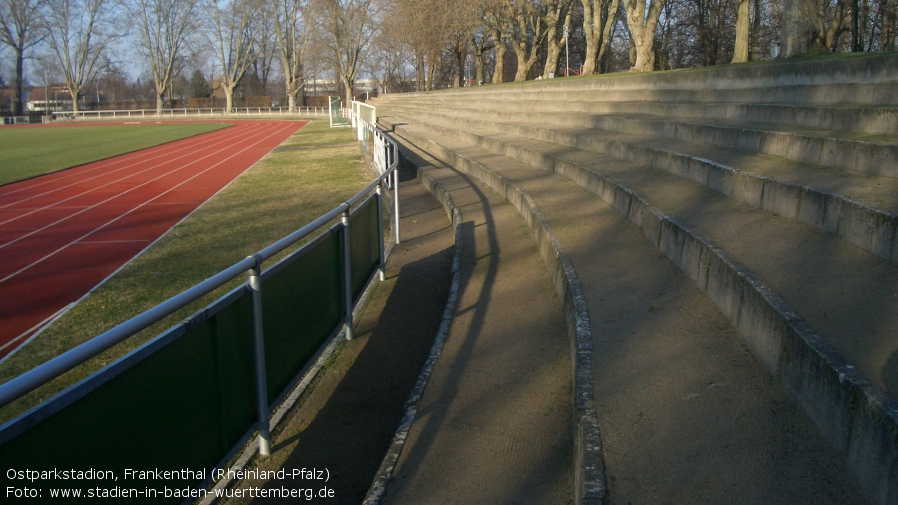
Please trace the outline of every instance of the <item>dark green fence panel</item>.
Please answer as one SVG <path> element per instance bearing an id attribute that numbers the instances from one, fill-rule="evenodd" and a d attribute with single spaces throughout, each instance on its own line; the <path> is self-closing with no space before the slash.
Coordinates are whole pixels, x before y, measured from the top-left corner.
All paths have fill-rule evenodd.
<path id="1" fill-rule="evenodd" d="M 80 489 L 84 497 L 91 491 L 107 498 L 149 499 L 154 502 L 181 502 L 187 493 L 197 494 L 196 485 L 212 477 L 211 470 L 250 432 L 257 420 L 252 300 L 245 287 L 239 287 L 189 319 L 33 410 L 8 423 L 0 433 L 0 465 L 4 472 L 53 470 L 110 472 L 104 480 L 98 475 L 82 480 L 55 478 L 34 481 L 6 478 L 7 485 L 37 488 L 43 500 L 55 499 L 48 495 L 51 488 Z M 346 229 L 337 225 L 262 274 L 262 306 L 267 386 L 270 403 L 282 394 L 315 353 L 339 327 L 345 316 L 343 257 Z M 352 297 L 356 300 L 380 264 L 381 235 L 378 229 L 379 206 L 373 197 L 352 212 L 349 231 Z M 126 474 L 127 469 L 183 472 L 159 479 L 152 475 Z"/>
<path id="2" fill-rule="evenodd" d="M 342 281 L 342 228 L 335 228 L 273 268 L 263 276 L 262 294 L 267 380 L 270 402 L 277 398 L 304 366 L 308 360 L 332 333 L 344 316 L 341 291 Z"/>
<path id="3" fill-rule="evenodd" d="M 251 302 L 240 289 L 220 312 L 210 317 L 211 308 L 205 311 L 185 334 L 183 326 L 160 337 L 145 347 L 163 346 L 150 354 L 143 347 L 118 362 L 127 362 L 144 353 L 148 355 L 106 382 L 0 447 L 0 464 L 4 469 L 39 470 L 110 470 L 119 480 L 60 480 L 15 483 L 42 488 L 42 498 L 48 499 L 49 487 L 83 487 L 83 492 L 96 488 L 153 491 L 156 502 L 163 501 L 165 488 L 176 491 L 197 484 L 197 474 L 187 475 L 187 479 L 145 480 L 127 479 L 126 469 L 189 469 L 197 472 L 214 467 L 242 437 L 254 421 L 254 401 Z M 112 365 L 72 389 L 77 391 L 91 382 L 103 381 L 122 366 Z M 67 402 L 64 393 L 54 401 Z M 172 491 L 169 501 L 180 502 Z"/>
<path id="4" fill-rule="evenodd" d="M 350 219 L 350 256 L 352 275 L 351 282 L 353 297 L 353 301 L 358 300 L 368 281 L 380 264 L 380 249 L 383 239 L 378 230 L 378 216 L 379 210 L 376 198 L 371 197 L 361 206 L 357 208 Z"/>

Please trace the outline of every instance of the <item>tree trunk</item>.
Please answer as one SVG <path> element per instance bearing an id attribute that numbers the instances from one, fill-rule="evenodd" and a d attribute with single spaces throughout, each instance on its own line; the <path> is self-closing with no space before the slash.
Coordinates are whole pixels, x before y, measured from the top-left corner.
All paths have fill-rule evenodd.
<path id="1" fill-rule="evenodd" d="M 528 59 L 526 53 L 518 47 L 516 43 L 513 47 L 514 48 L 517 61 L 517 67 L 514 79 L 514 82 L 525 82 L 530 69 L 530 65 L 528 65 Z"/>
<path id="2" fill-rule="evenodd" d="M 453 43 L 453 56 L 455 61 L 456 67 L 455 87 L 460 88 L 465 86 L 465 64 L 467 53 L 467 45 L 457 40 Z"/>
<path id="3" fill-rule="evenodd" d="M 819 16 L 815 0 L 784 0 L 783 11 L 782 33 L 781 38 L 782 48 L 781 57 L 788 57 L 815 52 L 821 50 L 818 40 L 820 29 Z"/>
<path id="4" fill-rule="evenodd" d="M 546 62 L 544 67 L 543 78 L 549 78 L 550 73 L 554 74 L 558 67 L 558 62 L 561 52 L 562 44 L 557 41 L 553 41 L 554 33 L 550 33 L 549 44 L 547 54 Z"/>
<path id="5" fill-rule="evenodd" d="M 423 52 L 416 50 L 415 58 L 416 91 L 421 91 L 425 89 L 426 83 L 426 75 L 425 58 Z"/>
<path id="6" fill-rule="evenodd" d="M 887 51 L 891 51 L 895 50 L 896 34 L 898 31 L 898 13 L 896 13 L 898 6 L 898 1 L 894 0 L 887 0 L 886 7 L 883 13 L 881 23 L 882 45 L 882 50 Z"/>
<path id="7" fill-rule="evenodd" d="M 24 57 L 24 49 L 20 49 L 19 47 L 15 47 L 16 68 L 15 75 L 13 105 L 13 116 L 21 116 L 23 109 L 24 83 L 24 73 L 23 69 Z"/>
<path id="8" fill-rule="evenodd" d="M 560 41 L 556 39 L 556 28 L 550 28 L 547 40 L 548 43 L 546 60 L 543 72 L 543 78 L 549 78 L 550 73 L 554 74 L 558 67 L 558 62 L 562 47 L 563 37 Z"/>
<path id="9" fill-rule="evenodd" d="M 644 34 L 634 35 L 635 51 L 636 57 L 631 71 L 636 72 L 650 72 L 654 70 L 655 57 L 652 37 L 648 37 Z"/>
<path id="10" fill-rule="evenodd" d="M 601 63 L 611 43 L 611 32 L 614 26 L 617 13 L 619 9 L 620 0 L 611 0 L 604 15 L 604 26 L 601 38 L 601 41 L 598 47 L 598 53 L 596 59 L 596 70 L 600 72 L 602 67 Z"/>
<path id="11" fill-rule="evenodd" d="M 72 111 L 77 114 L 79 111 L 79 105 L 80 93 L 72 90 L 73 89 L 69 88 L 70 93 L 72 97 L 73 103 L 72 107 Z"/>
<path id="12" fill-rule="evenodd" d="M 494 71 L 492 79 L 492 84 L 499 84 L 504 82 L 503 75 L 504 77 L 504 64 L 506 48 L 505 41 L 500 38 L 502 37 L 496 37 L 496 59 Z"/>
<path id="13" fill-rule="evenodd" d="M 750 33 L 749 27 L 750 21 L 750 0 L 738 0 L 735 43 L 734 52 L 732 63 L 744 63 L 749 61 Z"/>
<path id="14" fill-rule="evenodd" d="M 234 85 L 222 85 L 222 89 L 224 90 L 226 99 L 226 107 L 224 113 L 227 115 L 231 113 L 233 108 L 233 103 Z"/>
<path id="15" fill-rule="evenodd" d="M 555 7 L 551 8 L 546 17 L 546 22 L 548 26 L 547 37 L 547 54 L 543 74 L 543 78 L 548 78 L 550 73 L 554 73 L 558 67 L 558 62 L 563 46 L 566 42 L 564 38 L 565 28 L 569 28 L 571 16 L 567 4 L 558 3 Z M 559 22 L 562 18 L 562 13 L 565 17 L 561 23 L 561 35 L 558 34 Z"/>
<path id="16" fill-rule="evenodd" d="M 347 108 L 351 107 L 351 103 L 353 100 L 353 84 L 352 80 L 346 77 L 342 77 L 341 79 L 343 83 L 345 91 L 345 100 L 343 107 Z"/>
<path id="17" fill-rule="evenodd" d="M 760 45 L 761 10 L 761 0 L 753 0 L 754 4 L 754 9 L 752 23 L 752 29 L 750 30 L 751 46 L 751 52 L 750 59 L 756 59 L 764 52 Z"/>

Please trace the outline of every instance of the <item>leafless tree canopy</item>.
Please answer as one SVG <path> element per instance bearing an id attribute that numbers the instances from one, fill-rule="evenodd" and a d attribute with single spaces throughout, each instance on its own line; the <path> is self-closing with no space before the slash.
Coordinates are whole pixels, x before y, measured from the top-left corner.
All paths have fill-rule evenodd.
<path id="1" fill-rule="evenodd" d="M 181 69 L 178 64 L 182 61 L 183 53 L 191 36 L 198 25 L 197 20 L 199 0 L 130 0 L 124 4 L 133 22 L 141 44 L 142 53 L 146 59 L 154 80 L 157 110 L 161 111 L 164 105 L 164 94 L 170 90 L 178 73 Z"/>
<path id="2" fill-rule="evenodd" d="M 121 35 L 115 19 L 115 11 L 110 0 L 47 0 L 41 11 L 41 20 L 51 52 L 55 56 L 69 92 L 73 99 L 73 110 L 77 111 L 79 99 L 92 83 L 102 65 L 104 53 L 111 42 Z"/>
<path id="3" fill-rule="evenodd" d="M 381 92 L 422 90 L 615 71 L 649 71 L 768 59 L 781 47 L 780 58 L 812 52 L 895 51 L 898 31 L 898 0 L 454 0 L 446 3 L 429 0 L 0 0 L 0 57 L 9 75 L 3 76 L 15 89 L 11 112 L 21 114 L 24 87 L 55 73 L 75 97 L 84 96 L 88 88 L 106 86 L 110 96 L 155 102 L 156 109 L 221 92 L 231 108 L 235 97 L 265 96 L 294 108 L 315 93 L 340 93 L 351 100 L 361 78 Z M 51 72 L 37 60 L 39 55 L 52 55 L 56 70 Z"/>
<path id="4" fill-rule="evenodd" d="M 13 115 L 21 115 L 22 109 L 25 52 L 42 39 L 42 29 L 39 9 L 40 5 L 39 0 L 0 0 L 0 43 L 10 47 L 14 53 L 14 65 L 15 69 L 14 86 Z"/>

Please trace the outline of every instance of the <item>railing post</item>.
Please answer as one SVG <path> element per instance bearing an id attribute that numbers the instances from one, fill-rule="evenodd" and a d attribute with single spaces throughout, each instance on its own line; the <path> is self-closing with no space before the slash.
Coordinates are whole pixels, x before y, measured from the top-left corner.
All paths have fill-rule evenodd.
<path id="1" fill-rule="evenodd" d="M 354 338 L 352 308 L 353 303 L 352 290 L 350 236 L 350 210 L 348 207 L 343 213 L 341 217 L 344 238 L 343 245 L 344 295 L 345 304 L 344 307 L 345 312 L 344 327 L 346 340 L 351 340 Z"/>
<path id="2" fill-rule="evenodd" d="M 261 290 L 261 260 L 257 255 L 249 256 L 255 263 L 248 273 L 249 277 L 247 283 L 252 295 L 253 328 L 257 405 L 257 425 L 260 456 L 267 456 L 271 454 L 270 443 L 271 436 L 270 431 L 266 371 L 264 344 Z"/>
<path id="3" fill-rule="evenodd" d="M 388 149 L 387 152 L 392 154 L 392 156 L 388 156 L 388 168 L 396 165 L 393 171 L 393 177 L 394 181 L 393 185 L 395 222 L 395 243 L 398 244 L 401 242 L 400 233 L 400 218 L 399 195 L 399 179 L 398 158 L 396 152 L 397 148 L 395 143 L 389 143 L 394 149 Z"/>
<path id="4" fill-rule="evenodd" d="M 379 279 L 382 283 L 385 279 L 385 263 L 384 240 L 383 203 L 383 183 L 381 182 L 375 189 L 377 208 L 377 225 L 378 229 L 377 233 L 379 250 Z"/>

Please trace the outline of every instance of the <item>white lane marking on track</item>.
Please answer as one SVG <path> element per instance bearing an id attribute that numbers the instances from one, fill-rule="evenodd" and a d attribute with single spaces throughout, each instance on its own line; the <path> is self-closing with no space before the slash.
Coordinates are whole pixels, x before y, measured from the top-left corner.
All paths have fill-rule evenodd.
<path id="1" fill-rule="evenodd" d="M 1 284 L 50 258 L 74 244 L 80 242 L 84 239 L 130 214 L 135 211 L 147 205 L 154 200 L 161 197 L 182 185 L 203 174 L 260 143 L 277 134 L 287 128 L 281 128 L 276 130 L 261 140 L 251 145 L 244 148 L 225 159 L 185 180 L 163 193 L 158 195 L 150 200 L 139 205 L 113 219 L 73 241 L 63 246 L 13 273 L 8 275 L 0 280 Z"/>
<path id="2" fill-rule="evenodd" d="M 219 153 L 216 151 L 196 159 L 185 165 L 181 165 L 176 168 L 118 194 L 87 207 L 83 207 L 80 211 L 69 214 L 64 217 L 26 234 L 4 243 L 0 245 L 0 249 L 6 247 L 72 218 L 118 198 L 121 196 L 141 188 L 167 176 L 178 172 L 191 165 Z M 243 140 L 250 140 L 265 134 L 264 132 L 249 137 Z M 162 165 L 158 165 L 139 172 L 137 174 L 143 173 L 156 168 Z M 1 223 L 2 226 L 19 218 L 14 218 Z M 178 160 L 187 156 L 176 158 Z M 70 198 L 62 201 L 71 200 Z M 45 208 L 53 207 L 49 206 Z"/>
<path id="3" fill-rule="evenodd" d="M 91 163 L 91 168 L 78 167 L 74 170 L 64 170 L 12 184 L 0 188 L 0 198 L 20 192 L 29 190 L 73 178 L 78 179 L 76 183 L 53 189 L 29 198 L 37 197 L 58 191 L 79 183 L 84 180 L 90 180 L 121 170 L 129 168 L 137 164 L 156 159 L 167 154 L 154 152 L 152 148 L 148 148 Z M 206 143 L 220 144 L 220 138 L 239 137 L 245 130 L 236 127 L 218 130 L 180 140 L 203 140 L 197 144 L 189 143 L 172 151 L 176 152 L 193 149 Z M 103 173 L 88 179 L 84 179 L 84 175 L 103 170 Z M 120 168 L 109 169 L 124 161 L 135 162 Z M 264 123 L 252 123 L 250 127 L 262 127 Z M 227 134 L 223 137 L 219 137 L 218 134 Z M 12 191 L 2 191 L 5 189 L 12 189 Z M 147 159 L 143 160 L 146 155 L 150 155 Z"/>
<path id="4" fill-rule="evenodd" d="M 93 187 L 88 190 L 64 199 L 42 208 L 51 207 L 105 187 L 122 182 L 127 179 L 159 167 L 167 163 L 188 157 L 199 148 L 206 149 L 221 145 L 231 145 L 235 140 L 244 136 L 248 137 L 253 130 L 230 129 L 225 131 L 235 134 L 220 138 L 206 139 L 197 145 L 189 145 L 163 152 L 154 151 L 150 157 L 145 159 L 141 156 L 133 157 L 128 154 L 108 160 L 104 160 L 97 162 L 100 166 L 76 173 L 68 174 L 66 178 L 82 176 L 86 173 L 94 172 L 106 168 L 105 162 L 110 162 L 110 167 L 102 173 L 86 178 L 79 178 L 76 182 L 5 204 L 0 205 L 0 209 L 2 209 L 57 192 L 103 177 L 138 166 L 142 166 L 151 161 L 168 156 L 172 153 L 188 151 L 185 155 L 157 164 L 102 185 Z M 0 195 L 2 197 L 40 186 L 29 186 Z M 115 163 L 127 162 L 128 164 L 115 168 Z M 61 180 L 57 178 L 45 184 L 49 184 Z M 1 225 L 9 221 L 0 222 Z"/>

